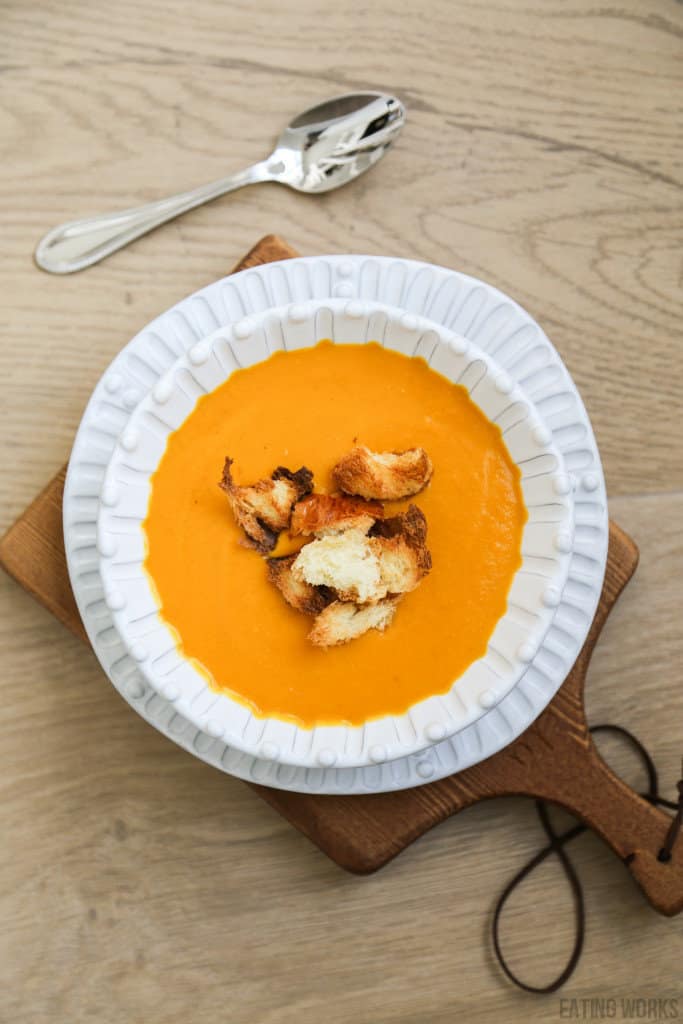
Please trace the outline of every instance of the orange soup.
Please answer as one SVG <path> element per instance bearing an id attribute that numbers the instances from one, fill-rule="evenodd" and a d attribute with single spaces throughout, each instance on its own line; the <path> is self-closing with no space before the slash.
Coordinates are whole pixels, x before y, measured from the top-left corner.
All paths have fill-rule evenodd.
<path id="1" fill-rule="evenodd" d="M 505 611 L 508 591 L 521 559 L 521 538 L 526 515 L 518 470 L 507 451 L 501 433 L 471 401 L 466 390 L 431 370 L 424 360 L 404 356 L 374 344 L 345 346 L 322 341 L 316 348 L 277 353 L 264 362 L 235 373 L 215 391 L 200 398 L 189 418 L 171 436 L 154 477 L 145 527 L 148 554 L 145 564 L 160 600 L 162 618 L 172 627 L 183 655 L 196 660 L 215 689 L 230 694 L 261 716 L 276 716 L 309 728 L 317 724 L 360 724 L 372 718 L 405 713 L 411 705 L 429 696 L 446 692 L 471 663 L 483 655 L 496 624 Z M 305 464 L 315 473 L 315 490 L 332 490 L 331 468 L 356 443 L 380 452 L 423 446 L 434 464 L 434 476 L 426 489 L 412 499 L 426 514 L 433 569 L 417 590 L 402 599 L 392 624 L 382 633 L 373 630 L 345 645 L 321 650 L 305 640 L 312 620 L 289 606 L 267 578 L 265 559 L 242 545 L 243 536 L 218 485 L 226 454 L 236 460 L 233 469 L 237 483 L 252 483 L 282 464 L 294 470 Z"/>

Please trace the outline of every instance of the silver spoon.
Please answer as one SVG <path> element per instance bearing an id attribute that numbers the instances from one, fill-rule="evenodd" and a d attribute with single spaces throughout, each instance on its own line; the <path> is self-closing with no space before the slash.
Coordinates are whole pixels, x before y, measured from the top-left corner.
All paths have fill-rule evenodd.
<path id="1" fill-rule="evenodd" d="M 186 192 L 131 209 L 66 223 L 50 231 L 36 247 L 35 260 L 39 267 L 52 273 L 67 274 L 91 266 L 151 230 L 187 211 L 243 186 L 269 181 L 279 182 L 301 192 L 320 193 L 338 188 L 362 174 L 377 162 L 393 142 L 405 122 L 405 110 L 399 99 L 387 94 L 363 92 L 333 98 L 298 115 L 282 133 L 270 157 L 243 171 Z"/>

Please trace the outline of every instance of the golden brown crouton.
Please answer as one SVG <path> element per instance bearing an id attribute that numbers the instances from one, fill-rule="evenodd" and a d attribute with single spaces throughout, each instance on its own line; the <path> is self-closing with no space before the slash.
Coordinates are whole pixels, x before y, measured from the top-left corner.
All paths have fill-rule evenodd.
<path id="1" fill-rule="evenodd" d="M 291 570 L 296 554 L 284 557 L 267 559 L 268 578 L 279 590 L 287 603 L 297 610 L 309 615 L 317 615 L 334 599 L 334 595 L 325 588 L 312 586 L 306 582 L 295 577 Z"/>
<path id="2" fill-rule="evenodd" d="M 413 547 L 402 535 L 390 538 L 372 538 L 371 543 L 379 562 L 381 584 L 386 593 L 393 595 L 406 593 L 415 589 L 431 567 L 431 557 L 427 549 Z"/>
<path id="3" fill-rule="evenodd" d="M 276 545 L 278 532 L 289 526 L 292 508 L 297 501 L 312 490 L 313 475 L 306 467 L 302 467 L 295 473 L 284 467 L 278 467 L 269 479 L 261 480 L 252 485 L 238 486 L 233 482 L 231 470 L 233 460 L 226 457 L 222 479 L 219 485 L 226 493 L 235 519 L 250 539 L 251 545 L 264 554 Z"/>
<path id="4" fill-rule="evenodd" d="M 360 529 L 350 529 L 340 533 L 332 533 L 321 537 L 305 545 L 298 554 L 293 564 L 292 571 L 296 578 L 315 586 L 326 586 L 333 590 L 341 600 L 362 604 L 379 601 L 386 594 L 386 590 L 382 590 L 379 561 L 365 532 Z"/>
<path id="5" fill-rule="evenodd" d="M 371 533 L 376 540 L 378 556 L 380 560 L 382 579 L 386 582 L 389 593 L 404 593 L 415 588 L 424 576 L 431 570 L 432 564 L 431 555 L 426 545 L 427 523 L 423 512 L 415 504 L 410 504 L 405 512 L 377 523 L 373 527 Z"/>
<path id="6" fill-rule="evenodd" d="M 417 548 L 425 548 L 427 533 L 427 522 L 423 512 L 419 507 L 411 503 L 405 512 L 376 522 L 371 529 L 371 535 L 381 537 L 392 537 L 401 536 L 405 538 L 408 543 Z"/>
<path id="7" fill-rule="evenodd" d="M 388 598 L 376 604 L 359 607 L 355 604 L 336 601 L 326 607 L 316 618 L 312 629 L 308 636 L 309 641 L 317 646 L 326 647 L 346 643 L 360 636 L 371 629 L 383 631 L 391 622 L 394 616 L 399 598 Z"/>
<path id="8" fill-rule="evenodd" d="M 367 532 L 377 519 L 381 519 L 383 515 L 383 505 L 377 501 L 371 503 L 355 497 L 329 495 L 313 493 L 299 501 L 293 509 L 290 528 L 291 535 L 322 535 L 332 532 L 340 532 L 347 529 L 354 528 Z"/>
<path id="9" fill-rule="evenodd" d="M 366 536 L 362 530 L 352 529 L 340 533 L 323 536 L 304 546 L 293 561 L 292 572 L 297 579 L 308 584 L 329 587 L 343 601 L 362 605 L 379 602 L 387 596 L 406 593 L 414 589 L 431 568 L 431 557 L 426 545 L 426 522 L 422 513 L 415 505 L 406 512 L 390 521 L 389 536 Z M 377 524 L 372 530 L 384 528 L 385 524 Z"/>
<path id="10" fill-rule="evenodd" d="M 356 447 L 337 463 L 333 470 L 333 476 L 338 487 L 347 494 L 358 495 L 366 499 L 389 500 L 399 500 L 415 494 L 424 488 L 431 478 L 433 471 L 431 460 L 423 448 L 415 448 L 400 452 L 375 453 L 365 447 Z"/>

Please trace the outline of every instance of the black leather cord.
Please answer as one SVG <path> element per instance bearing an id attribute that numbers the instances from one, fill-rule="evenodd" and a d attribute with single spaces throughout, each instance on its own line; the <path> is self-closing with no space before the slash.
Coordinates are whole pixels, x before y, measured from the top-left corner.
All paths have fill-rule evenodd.
<path id="1" fill-rule="evenodd" d="M 587 826 L 578 824 L 559 834 L 555 831 L 549 817 L 548 806 L 544 801 L 536 801 L 536 809 L 542 826 L 549 841 L 509 882 L 499 897 L 494 909 L 492 928 L 493 947 L 498 963 L 510 981 L 525 991 L 538 994 L 547 994 L 557 991 L 572 975 L 579 961 L 583 949 L 585 933 L 585 899 L 582 885 L 574 867 L 564 847 L 567 843 L 587 830 Z M 572 892 L 576 920 L 574 945 L 565 967 L 552 982 L 544 986 L 534 986 L 523 981 L 510 968 L 503 954 L 500 942 L 500 922 L 502 913 L 510 896 L 528 875 L 554 853 L 558 857 Z M 648 783 L 647 791 L 639 795 L 654 805 L 671 809 L 676 811 L 664 843 L 658 854 L 658 859 L 665 863 L 671 859 L 673 848 L 683 828 L 683 777 L 677 784 L 679 798 L 677 802 L 666 800 L 659 795 L 658 774 L 654 762 L 646 749 L 632 733 L 618 725 L 602 724 L 591 728 L 591 733 L 609 732 L 620 736 L 628 741 L 639 755 L 647 773 Z"/>

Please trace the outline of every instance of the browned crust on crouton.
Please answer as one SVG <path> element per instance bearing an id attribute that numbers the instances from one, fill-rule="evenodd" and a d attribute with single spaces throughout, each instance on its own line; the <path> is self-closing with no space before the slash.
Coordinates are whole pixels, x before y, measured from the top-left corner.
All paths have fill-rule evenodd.
<path id="1" fill-rule="evenodd" d="M 419 448 L 390 452 L 373 452 L 365 447 L 356 447 L 340 460 L 333 469 L 333 477 L 338 487 L 347 494 L 360 496 L 370 500 L 399 500 L 414 495 L 424 488 L 431 478 L 433 471 L 431 460 L 423 448 Z"/>
<path id="2" fill-rule="evenodd" d="M 298 500 L 311 493 L 313 489 L 313 472 L 304 466 L 295 472 L 290 471 L 287 467 L 278 466 L 274 471 L 271 478 L 272 480 L 285 479 L 291 482 L 295 487 Z"/>
<path id="3" fill-rule="evenodd" d="M 264 554 L 274 549 L 280 531 L 288 527 L 293 506 L 300 498 L 309 493 L 312 487 L 313 474 L 305 466 L 294 472 L 279 466 L 269 479 L 258 480 L 255 484 L 242 486 L 235 484 L 232 474 L 233 459 L 226 457 L 222 478 L 219 485 L 226 494 L 236 521 L 248 538 L 247 544 Z"/>
<path id="4" fill-rule="evenodd" d="M 431 556 L 425 546 L 412 546 L 402 535 L 389 538 L 372 538 L 371 543 L 380 565 L 381 580 L 388 595 L 407 593 L 415 589 L 431 568 Z"/>
<path id="5" fill-rule="evenodd" d="M 344 496 L 336 496 L 314 493 L 297 502 L 292 513 L 290 529 L 291 536 L 316 534 L 323 531 L 356 528 L 368 530 L 374 522 L 382 518 L 384 513 L 382 504 L 378 502 L 367 502 L 360 498 Z"/>
<path id="6" fill-rule="evenodd" d="M 369 536 L 357 528 L 321 536 L 303 547 L 293 561 L 293 575 L 311 585 L 327 585 L 341 602 L 359 605 L 374 604 L 389 596 L 407 593 L 415 589 L 431 568 L 431 557 L 426 545 L 426 521 L 424 515 L 415 505 L 389 521 L 387 525 L 378 522 Z"/>
<path id="7" fill-rule="evenodd" d="M 406 592 L 415 588 L 424 576 L 428 574 L 432 567 L 431 554 L 426 545 L 427 531 L 427 522 L 422 509 L 411 503 L 406 511 L 398 515 L 376 523 L 371 530 L 371 537 L 375 539 L 376 551 L 381 560 L 383 553 L 389 558 L 401 559 L 406 570 L 400 592 Z"/>
<path id="8" fill-rule="evenodd" d="M 391 597 L 372 605 L 360 606 L 347 602 L 335 601 L 327 606 L 316 618 L 312 629 L 308 635 L 308 639 L 314 646 L 327 647 L 343 644 L 355 639 L 372 629 L 383 631 L 390 625 L 400 598 Z"/>
<path id="9" fill-rule="evenodd" d="M 277 541 L 278 533 L 270 528 L 256 516 L 253 509 L 242 497 L 243 489 L 234 484 L 231 471 L 233 460 L 227 457 L 225 461 L 223 473 L 219 486 L 227 495 L 234 518 L 238 525 L 244 532 L 247 538 L 244 543 L 264 554 L 273 549 Z"/>
<path id="10" fill-rule="evenodd" d="M 318 615 L 324 608 L 334 600 L 334 595 L 328 588 L 312 586 L 303 580 L 294 576 L 291 570 L 292 565 L 296 558 L 296 553 L 285 557 L 267 559 L 268 579 L 275 585 L 289 605 L 299 611 L 312 616 Z"/>
<path id="11" fill-rule="evenodd" d="M 389 517 L 375 523 L 370 532 L 372 536 L 385 537 L 403 536 L 412 543 L 419 546 L 426 542 L 427 532 L 427 523 L 425 515 L 419 507 L 411 503 L 405 511 L 395 516 Z"/>

